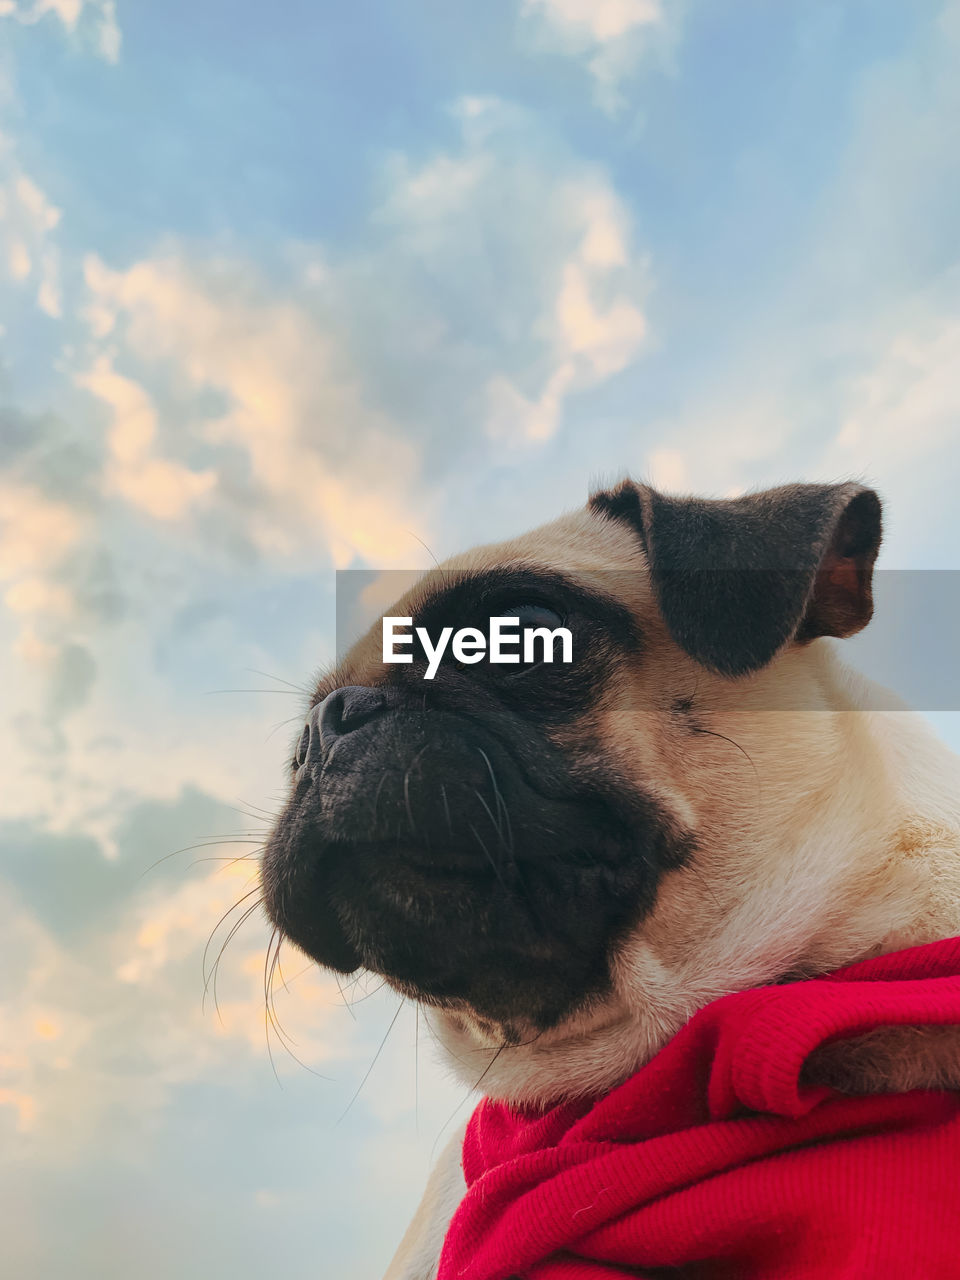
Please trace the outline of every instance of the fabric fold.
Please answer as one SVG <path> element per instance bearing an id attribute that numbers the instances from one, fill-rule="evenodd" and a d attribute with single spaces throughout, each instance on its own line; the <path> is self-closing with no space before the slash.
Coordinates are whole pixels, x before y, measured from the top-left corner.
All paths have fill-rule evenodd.
<path id="1" fill-rule="evenodd" d="M 475 1110 L 464 1140 L 463 1165 L 468 1189 L 447 1233 L 437 1280 L 614 1280 L 670 1274 L 705 1280 L 781 1277 L 799 1280 L 960 1277 L 960 1092 L 935 1089 L 854 1097 L 800 1082 L 804 1061 L 822 1044 L 890 1025 L 960 1025 L 960 937 L 866 960 L 815 979 L 733 993 L 705 1007 L 642 1069 L 604 1097 L 562 1104 L 541 1115 L 485 1100 Z"/>

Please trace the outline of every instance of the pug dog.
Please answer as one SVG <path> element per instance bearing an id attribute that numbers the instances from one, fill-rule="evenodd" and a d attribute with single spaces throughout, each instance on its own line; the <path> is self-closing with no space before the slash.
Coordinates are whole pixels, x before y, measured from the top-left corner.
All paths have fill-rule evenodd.
<path id="1" fill-rule="evenodd" d="M 881 504 L 874 490 L 855 484 L 795 484 L 721 501 L 672 495 L 631 480 L 593 495 L 584 508 L 511 541 L 476 548 L 426 573 L 388 612 L 430 628 L 482 626 L 495 615 L 532 627 L 569 629 L 573 642 L 570 663 L 443 660 L 427 681 L 428 655 L 411 640 L 408 662 L 385 663 L 381 626 L 373 627 L 319 683 L 290 770 L 290 795 L 268 842 L 261 869 L 266 907 L 282 934 L 319 964 L 342 974 L 371 970 L 422 1006 L 455 1075 L 495 1099 L 536 1106 L 608 1091 L 642 1066 L 704 1005 L 730 992 L 822 973 L 857 960 L 960 933 L 960 764 L 925 724 L 842 663 L 830 638 L 850 637 L 872 618 L 872 570 L 881 540 Z M 822 1048 L 807 1067 L 811 1079 L 852 1091 L 960 1086 L 960 1044 L 956 1029 L 888 1028 Z M 449 1220 L 464 1190 L 457 1132 L 432 1173 L 425 1198 L 387 1274 L 388 1280 L 431 1280 Z"/>

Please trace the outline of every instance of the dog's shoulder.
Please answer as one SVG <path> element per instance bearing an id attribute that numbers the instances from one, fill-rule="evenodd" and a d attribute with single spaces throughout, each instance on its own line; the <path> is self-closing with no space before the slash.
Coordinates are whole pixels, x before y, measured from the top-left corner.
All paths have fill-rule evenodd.
<path id="1" fill-rule="evenodd" d="M 383 1280 L 435 1280 L 438 1262 L 449 1223 L 466 1189 L 461 1162 L 461 1154 L 466 1122 L 460 1125 L 443 1150 L 432 1170 L 421 1202 L 385 1275 Z"/>

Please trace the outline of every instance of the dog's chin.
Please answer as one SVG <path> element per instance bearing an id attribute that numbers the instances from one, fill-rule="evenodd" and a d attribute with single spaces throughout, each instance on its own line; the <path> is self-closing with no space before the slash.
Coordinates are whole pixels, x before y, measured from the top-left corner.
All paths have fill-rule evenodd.
<path id="1" fill-rule="evenodd" d="M 537 739 L 528 726 L 490 726 L 437 710 L 426 714 L 403 707 L 340 738 L 317 769 L 301 768 L 294 777 L 291 796 L 268 842 L 261 869 L 266 909 L 283 934 L 320 964 L 345 974 L 363 968 L 382 975 L 399 990 L 429 1005 L 464 1010 L 515 1037 L 519 1027 L 543 1032 L 609 989 L 611 950 L 655 902 L 660 876 L 686 859 L 691 839 L 650 795 L 598 777 L 595 766 L 585 778 L 547 739 Z"/>
<path id="2" fill-rule="evenodd" d="M 420 1003 L 467 1017 L 507 1043 L 554 1026 L 608 983 L 607 950 L 601 945 L 570 948 L 568 938 L 551 930 L 528 897 L 517 866 L 479 863 L 475 851 L 446 846 L 436 850 L 390 842 L 331 843 L 312 862 L 313 874 L 301 871 L 297 891 L 275 917 L 285 936 L 320 965 L 345 974 L 362 969 L 382 975 L 393 988 Z"/>

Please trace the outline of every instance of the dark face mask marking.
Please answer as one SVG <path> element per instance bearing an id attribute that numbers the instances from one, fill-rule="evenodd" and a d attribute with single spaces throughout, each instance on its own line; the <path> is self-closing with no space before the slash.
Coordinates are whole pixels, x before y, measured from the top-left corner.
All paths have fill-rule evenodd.
<path id="1" fill-rule="evenodd" d="M 270 916 L 287 936 L 321 964 L 346 973 L 362 966 L 384 974 L 397 987 L 431 1004 L 467 1008 L 496 1023 L 548 1027 L 609 988 L 609 957 L 617 942 L 653 905 L 660 876 L 687 859 L 692 839 L 642 789 L 603 763 L 602 744 L 583 739 L 580 751 L 556 746 L 557 731 L 579 723 L 595 707 L 617 660 L 638 660 L 643 647 L 635 622 L 614 598 L 555 574 L 512 569 L 457 578 L 426 602 L 417 616 L 426 625 L 470 625 L 486 613 L 518 606 L 550 610 L 574 628 L 580 654 L 569 670 L 444 664 L 426 687 L 414 665 L 372 669 L 362 685 L 347 665 L 322 683 L 297 750 L 291 795 L 270 839 L 263 863 L 264 896 Z"/>

